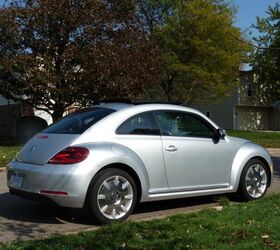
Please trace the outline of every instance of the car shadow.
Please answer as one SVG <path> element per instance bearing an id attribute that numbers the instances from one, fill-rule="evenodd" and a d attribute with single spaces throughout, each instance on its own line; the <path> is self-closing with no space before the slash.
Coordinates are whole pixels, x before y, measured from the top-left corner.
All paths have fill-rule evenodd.
<path id="1" fill-rule="evenodd" d="M 36 223 L 61 224 L 65 223 L 63 221 L 74 223 L 85 224 L 90 224 L 87 216 L 83 213 L 81 209 L 73 209 L 63 208 L 52 204 L 44 203 L 39 203 L 31 201 L 26 200 L 8 193 L 0 194 L 0 217 L 15 221 L 29 222 Z"/>
<path id="2" fill-rule="evenodd" d="M 16 221 L 16 223 L 9 222 L 10 225 L 6 225 L 9 229 L 13 229 L 17 224 L 20 225 L 20 222 L 24 223 L 41 224 L 39 223 L 54 224 L 63 224 L 67 223 L 87 225 L 97 225 L 91 219 L 88 213 L 81 209 L 64 208 L 50 204 L 44 204 L 26 200 L 10 194 L 9 193 L 0 194 L 0 222 L 2 217 L 10 221 Z M 175 210 L 183 208 L 187 209 L 202 205 L 213 203 L 217 201 L 217 196 L 204 196 L 200 197 L 179 199 L 165 201 L 147 202 L 138 204 L 132 216 L 133 217 L 137 218 L 135 219 L 149 217 L 160 212 L 160 214 L 165 214 L 167 210 Z"/>
<path id="3" fill-rule="evenodd" d="M 164 210 L 176 209 L 188 207 L 189 208 L 217 202 L 218 198 L 218 196 L 199 196 L 201 197 L 196 197 L 186 198 L 167 200 L 161 201 L 147 202 L 138 204 L 134 212 L 134 214 L 138 214 L 156 212 Z"/>

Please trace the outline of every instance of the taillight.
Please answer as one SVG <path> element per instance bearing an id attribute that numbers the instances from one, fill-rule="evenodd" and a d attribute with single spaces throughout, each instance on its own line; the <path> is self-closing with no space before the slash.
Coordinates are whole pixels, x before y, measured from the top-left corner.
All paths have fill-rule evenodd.
<path id="1" fill-rule="evenodd" d="M 69 147 L 61 151 L 52 158 L 48 163 L 55 164 L 73 164 L 81 162 L 87 158 L 89 153 L 88 149 L 81 147 Z"/>

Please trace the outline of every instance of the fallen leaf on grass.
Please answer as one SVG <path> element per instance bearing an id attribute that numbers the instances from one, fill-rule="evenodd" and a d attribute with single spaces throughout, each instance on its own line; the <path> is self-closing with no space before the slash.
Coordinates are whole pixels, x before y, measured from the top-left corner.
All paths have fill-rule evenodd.
<path id="1" fill-rule="evenodd" d="M 238 231 L 233 233 L 232 232 L 232 237 L 239 239 L 245 239 L 247 235 L 244 231 Z"/>
<path id="2" fill-rule="evenodd" d="M 218 211 L 222 211 L 223 210 L 223 206 L 217 206 L 213 208 Z"/>
<path id="3" fill-rule="evenodd" d="M 267 239 L 263 239 L 263 243 L 271 248 L 275 248 L 279 249 L 279 245 L 277 245 L 271 241 Z"/>
<path id="4" fill-rule="evenodd" d="M 268 239 L 269 237 L 269 235 L 267 234 L 265 234 L 260 237 L 263 239 Z"/>

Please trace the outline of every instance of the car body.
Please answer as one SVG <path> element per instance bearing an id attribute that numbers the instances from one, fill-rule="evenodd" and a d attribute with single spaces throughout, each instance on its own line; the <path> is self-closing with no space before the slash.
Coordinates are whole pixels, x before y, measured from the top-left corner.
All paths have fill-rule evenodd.
<path id="1" fill-rule="evenodd" d="M 129 102 L 104 102 L 70 115 L 58 121 L 28 141 L 14 160 L 9 163 L 7 176 L 10 192 L 19 196 L 35 198 L 46 197 L 61 206 L 80 208 L 87 206 L 98 221 L 104 223 L 127 218 L 134 208 L 136 202 L 143 202 L 168 199 L 237 192 L 244 198 L 248 200 L 257 199 L 264 195 L 272 180 L 273 166 L 270 156 L 266 149 L 247 140 L 227 136 L 222 129 L 207 117 L 198 111 L 181 105 L 141 102 Z"/>

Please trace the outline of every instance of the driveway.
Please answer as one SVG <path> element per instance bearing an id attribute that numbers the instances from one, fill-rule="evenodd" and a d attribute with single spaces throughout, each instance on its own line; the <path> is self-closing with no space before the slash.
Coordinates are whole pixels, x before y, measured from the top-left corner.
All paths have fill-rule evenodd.
<path id="1" fill-rule="evenodd" d="M 36 239 L 48 237 L 54 235 L 65 233 L 71 233 L 81 231 L 93 230 L 98 227 L 91 224 L 88 216 L 81 209 L 66 209 L 48 205 L 48 206 L 31 202 L 9 194 L 6 185 L 6 178 L 5 173 L 0 173 L 0 243 L 21 239 Z M 208 197 L 189 198 L 170 201 L 153 202 L 144 204 L 140 204 L 132 216 L 130 216 L 130 220 L 146 220 L 165 216 L 181 212 L 190 212 L 194 210 L 198 210 L 216 205 L 216 196 L 206 196 Z M 273 184 L 269 190 L 269 193 L 280 192 L 280 149 L 270 149 L 275 166 L 275 172 Z"/>

